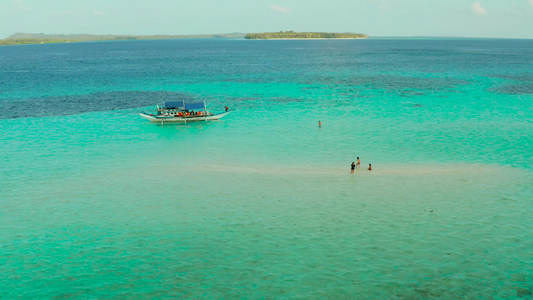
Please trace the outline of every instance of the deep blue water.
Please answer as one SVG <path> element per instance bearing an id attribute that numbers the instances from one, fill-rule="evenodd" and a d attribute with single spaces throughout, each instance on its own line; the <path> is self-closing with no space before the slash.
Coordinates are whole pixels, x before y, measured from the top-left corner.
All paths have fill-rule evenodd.
<path id="1" fill-rule="evenodd" d="M 113 42 L 11 46 L 1 48 L 0 62 L 2 66 L 0 92 L 2 103 L 1 118 L 10 118 L 40 115 L 55 116 L 89 111 L 122 109 L 152 105 L 155 101 L 168 96 L 162 89 L 183 85 L 215 83 L 223 88 L 202 96 L 234 98 L 258 95 L 264 91 L 244 90 L 239 96 L 225 93 L 223 87 L 236 83 L 265 84 L 289 84 L 300 90 L 326 89 L 342 98 L 352 99 L 388 93 L 405 97 L 430 95 L 443 98 L 440 102 L 446 102 L 446 93 L 464 93 L 465 86 L 484 85 L 482 89 L 496 95 L 531 95 L 533 91 L 533 74 L 531 66 L 533 59 L 533 40 L 397 40 L 275 41 L 218 40 L 194 40 L 121 41 Z M 38 102 L 39 112 L 21 112 L 12 105 L 24 104 Z M 306 98 L 306 92 L 296 95 L 279 95 L 280 98 Z M 160 96 L 142 93 L 156 90 Z"/>

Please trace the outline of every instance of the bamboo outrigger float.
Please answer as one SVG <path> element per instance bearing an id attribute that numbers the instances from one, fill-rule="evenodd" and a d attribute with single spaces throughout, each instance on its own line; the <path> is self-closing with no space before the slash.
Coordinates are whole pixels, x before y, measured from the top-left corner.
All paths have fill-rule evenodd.
<path id="1" fill-rule="evenodd" d="M 194 103 L 186 103 L 182 100 L 176 101 L 165 102 L 161 108 L 158 104 L 157 107 L 157 114 L 139 113 L 141 117 L 155 123 L 159 123 L 162 125 L 165 123 L 183 123 L 214 120 L 217 120 L 232 112 L 227 110 L 223 113 L 215 114 L 207 111 L 205 101 Z"/>

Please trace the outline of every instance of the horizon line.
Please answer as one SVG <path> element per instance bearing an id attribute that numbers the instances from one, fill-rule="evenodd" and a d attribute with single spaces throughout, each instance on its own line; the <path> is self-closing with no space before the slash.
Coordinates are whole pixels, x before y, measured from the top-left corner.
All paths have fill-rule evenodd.
<path id="1" fill-rule="evenodd" d="M 83 33 L 33 33 L 17 32 L 13 34 L 0 40 L 7 40 L 11 36 L 18 34 L 46 35 L 83 35 L 106 36 L 133 36 L 131 37 L 140 36 L 183 36 L 222 35 L 241 34 L 246 35 L 246 32 L 213 33 L 184 34 L 113 34 L 109 33 L 105 34 Z M 529 40 L 533 39 L 533 38 L 521 37 L 485 37 L 473 36 L 433 35 L 373 35 L 365 34 L 368 38 L 366 39 L 395 38 L 403 38 L 407 39 L 412 38 L 440 38 L 463 39 L 510 39 Z M 325 31 L 308 31 L 311 32 L 327 32 Z M 351 33 L 349 32 L 335 32 L 338 33 Z M 270 32 L 277 32 L 275 31 L 267 31 Z M 299 30 L 294 32 L 300 32 Z"/>

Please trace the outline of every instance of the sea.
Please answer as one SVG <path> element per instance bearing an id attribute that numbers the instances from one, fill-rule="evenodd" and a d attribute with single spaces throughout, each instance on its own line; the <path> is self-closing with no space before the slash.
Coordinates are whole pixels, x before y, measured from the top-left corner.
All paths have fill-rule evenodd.
<path id="1" fill-rule="evenodd" d="M 372 38 L 365 40 L 274 40 L 206 39 L 140 40 L 6 46 L 0 47 L 0 299 L 533 299 L 533 40 L 479 39 Z M 227 105 L 232 113 L 217 121 L 173 125 L 149 123 L 138 112 L 153 112 L 159 103 L 180 100 L 206 103 L 210 112 L 222 112 Z M 351 173 L 349 165 L 360 157 L 361 167 Z"/>

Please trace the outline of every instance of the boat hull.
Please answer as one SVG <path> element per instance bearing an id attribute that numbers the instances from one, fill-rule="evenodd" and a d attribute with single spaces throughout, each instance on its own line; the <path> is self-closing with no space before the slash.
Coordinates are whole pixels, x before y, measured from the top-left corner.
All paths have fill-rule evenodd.
<path id="1" fill-rule="evenodd" d="M 169 123 L 184 123 L 197 122 L 202 121 L 217 120 L 225 116 L 231 112 L 229 111 L 224 113 L 211 115 L 199 116 L 192 116 L 184 117 L 174 116 L 168 117 L 154 116 L 149 114 L 143 113 L 139 113 L 140 116 L 154 123 L 162 123 L 160 124 Z"/>

